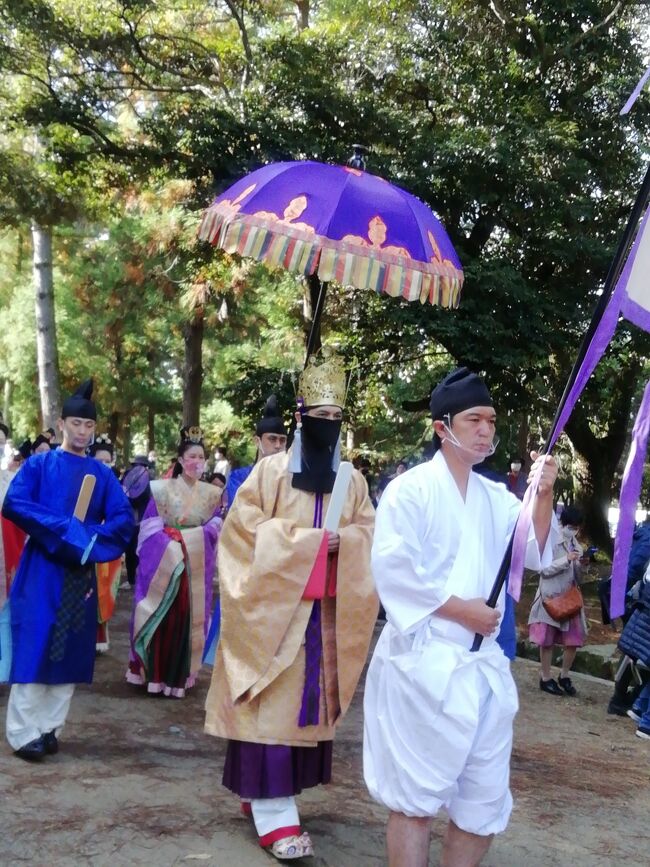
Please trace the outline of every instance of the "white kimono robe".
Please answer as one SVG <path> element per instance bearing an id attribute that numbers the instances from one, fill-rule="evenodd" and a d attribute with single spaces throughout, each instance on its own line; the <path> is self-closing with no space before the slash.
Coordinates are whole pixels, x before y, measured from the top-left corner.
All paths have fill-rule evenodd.
<path id="1" fill-rule="evenodd" d="M 469 653 L 475 635 L 458 623 L 436 616 L 435 611 L 453 595 L 465 599 L 488 597 L 522 503 L 503 486 L 471 472 L 464 502 L 441 451 L 429 463 L 416 467 L 392 481 L 382 497 L 376 518 L 372 558 L 373 575 L 388 621 L 380 637 L 368 671 L 364 701 L 364 776 L 371 795 L 390 809 L 411 816 L 434 816 L 443 805 L 455 823 L 464 830 L 485 836 L 505 829 L 513 803 L 509 790 L 509 762 L 512 743 L 512 721 L 518 708 L 516 690 L 507 659 L 493 637 L 485 638 L 479 652 Z M 552 539 L 548 541 L 541 559 L 532 527 L 526 555 L 527 568 L 539 569 L 551 562 Z M 499 599 L 498 610 L 504 614 L 505 590 Z"/>

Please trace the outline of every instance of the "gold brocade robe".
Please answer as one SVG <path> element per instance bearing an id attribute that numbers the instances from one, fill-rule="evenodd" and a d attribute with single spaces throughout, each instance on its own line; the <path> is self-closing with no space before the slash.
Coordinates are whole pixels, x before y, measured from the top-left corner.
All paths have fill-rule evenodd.
<path id="1" fill-rule="evenodd" d="M 325 531 L 313 527 L 316 495 L 292 488 L 288 453 L 263 458 L 239 489 L 221 533 L 218 558 L 221 601 L 221 630 L 211 685 L 206 702 L 206 731 L 215 736 L 258 743 L 309 746 L 334 737 L 334 728 L 348 709 L 366 659 L 379 606 L 370 569 L 370 552 L 375 517 L 364 477 L 354 470 L 341 519 L 336 596 L 321 599 L 322 656 L 321 660 L 319 725 L 297 726 L 305 678 L 305 632 L 314 602 L 301 599 Z M 329 494 L 323 496 L 323 515 L 329 502 Z"/>

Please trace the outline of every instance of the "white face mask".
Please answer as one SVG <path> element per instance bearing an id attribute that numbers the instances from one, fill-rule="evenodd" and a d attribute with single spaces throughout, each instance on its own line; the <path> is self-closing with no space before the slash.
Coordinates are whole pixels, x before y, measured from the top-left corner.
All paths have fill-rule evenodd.
<path id="1" fill-rule="evenodd" d="M 484 453 L 477 452 L 461 444 L 457 437 L 450 429 L 447 424 L 443 423 L 446 432 L 448 436 L 440 438 L 443 443 L 446 439 L 454 446 L 466 452 L 474 457 L 477 462 L 481 462 L 495 453 L 497 447 L 499 443 L 499 437 L 495 435 L 489 448 L 489 450 Z"/>
<path id="2" fill-rule="evenodd" d="M 575 534 L 575 530 L 570 527 L 562 527 L 562 536 L 565 541 L 569 541 L 573 538 Z"/>
<path id="3" fill-rule="evenodd" d="M 199 480 L 204 473 L 206 460 L 189 458 L 190 459 L 182 458 L 180 461 L 182 467 L 187 476 Z"/>

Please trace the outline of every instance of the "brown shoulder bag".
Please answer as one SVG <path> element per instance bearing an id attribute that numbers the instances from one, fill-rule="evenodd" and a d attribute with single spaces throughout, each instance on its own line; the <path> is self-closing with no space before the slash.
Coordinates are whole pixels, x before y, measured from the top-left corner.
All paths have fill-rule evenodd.
<path id="1" fill-rule="evenodd" d="M 575 584 L 567 590 L 559 595 L 542 600 L 543 607 L 553 620 L 560 622 L 568 620 L 580 612 L 584 605 L 583 597 L 580 588 Z"/>

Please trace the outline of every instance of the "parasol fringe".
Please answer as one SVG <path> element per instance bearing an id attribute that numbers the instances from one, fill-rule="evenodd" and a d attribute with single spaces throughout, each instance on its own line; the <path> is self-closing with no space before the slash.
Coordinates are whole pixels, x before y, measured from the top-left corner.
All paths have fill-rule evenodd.
<path id="1" fill-rule="evenodd" d="M 206 209 L 199 230 L 199 237 L 230 254 L 253 258 L 272 268 L 281 268 L 305 275 L 317 273 L 322 282 L 336 281 L 343 285 L 352 285 L 395 297 L 451 308 L 458 308 L 463 280 L 462 271 L 449 264 L 419 261 L 339 242 L 284 225 L 278 227 L 266 220 L 220 211 L 219 205 Z"/>

